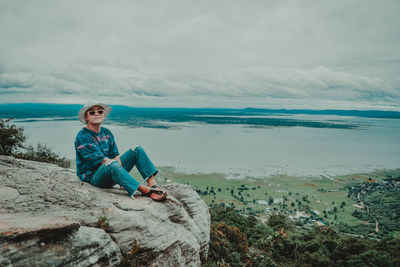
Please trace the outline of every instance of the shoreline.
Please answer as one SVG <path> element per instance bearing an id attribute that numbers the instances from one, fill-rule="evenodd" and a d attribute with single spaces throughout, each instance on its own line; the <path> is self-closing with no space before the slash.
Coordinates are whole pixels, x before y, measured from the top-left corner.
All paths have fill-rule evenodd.
<path id="1" fill-rule="evenodd" d="M 362 171 L 357 171 L 343 170 L 339 173 L 335 174 L 327 174 L 322 171 L 316 174 L 303 174 L 295 175 L 288 173 L 283 172 L 275 173 L 263 176 L 253 176 L 245 175 L 247 176 L 232 175 L 232 173 L 216 172 L 189 171 L 186 168 L 184 172 L 180 167 L 172 166 L 159 166 L 161 176 L 165 172 L 170 174 L 174 174 L 188 176 L 214 176 L 218 178 L 222 178 L 228 180 L 239 180 L 260 181 L 281 178 L 287 178 L 287 177 L 303 179 L 325 179 L 333 181 L 339 178 L 347 176 L 369 176 L 384 172 L 400 172 L 400 166 L 396 168 L 375 168 L 370 170 Z M 70 169 L 76 169 L 75 160 L 68 159 L 71 163 Z M 131 171 L 134 172 L 136 168 Z"/>
<path id="2" fill-rule="evenodd" d="M 321 180 L 326 179 L 327 181 L 331 181 L 333 182 L 344 177 L 364 177 L 375 176 L 380 175 L 387 172 L 391 173 L 396 172 L 400 172 L 400 168 L 387 168 L 375 169 L 370 171 L 360 172 L 347 172 L 342 174 L 332 175 L 327 175 L 322 173 L 318 175 L 292 175 L 284 173 L 274 174 L 266 176 L 260 177 L 244 176 L 246 177 L 229 177 L 229 174 L 218 172 L 212 172 L 208 173 L 202 172 L 195 172 L 189 173 L 177 171 L 175 167 L 171 166 L 159 166 L 161 176 L 165 172 L 170 175 L 188 176 L 199 177 L 207 176 L 208 177 L 213 176 L 217 179 L 223 179 L 229 181 L 254 181 L 258 182 L 283 179 L 292 178 L 307 180 L 314 180 L 312 179 Z M 168 179 L 170 177 L 164 177 Z"/>

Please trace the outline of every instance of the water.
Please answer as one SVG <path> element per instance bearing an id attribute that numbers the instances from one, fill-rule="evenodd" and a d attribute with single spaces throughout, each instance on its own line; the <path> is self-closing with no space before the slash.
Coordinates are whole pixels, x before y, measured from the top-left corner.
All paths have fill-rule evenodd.
<path id="1" fill-rule="evenodd" d="M 174 166 L 179 172 L 190 173 L 225 173 L 228 178 L 259 177 L 264 177 L 277 174 L 286 174 L 298 176 L 305 176 L 336 175 L 360 172 L 366 172 L 378 169 L 400 168 L 400 119 L 375 119 L 367 118 L 311 115 L 295 115 L 294 118 L 319 120 L 323 121 L 332 120 L 337 120 L 360 125 L 360 129 L 309 128 L 301 127 L 249 128 L 243 125 L 218 125 L 191 123 L 173 123 L 181 126 L 181 130 L 171 130 L 147 128 L 130 128 L 125 126 L 109 125 L 103 125 L 112 131 L 116 139 L 121 154 L 131 147 L 141 145 L 147 152 L 150 157 L 157 166 Z M 56 152 L 71 159 L 75 158 L 74 145 L 74 140 L 77 133 L 83 126 L 79 121 L 61 121 L 42 120 L 33 122 L 15 122 L 23 127 L 30 143 L 44 142 L 53 147 Z"/>

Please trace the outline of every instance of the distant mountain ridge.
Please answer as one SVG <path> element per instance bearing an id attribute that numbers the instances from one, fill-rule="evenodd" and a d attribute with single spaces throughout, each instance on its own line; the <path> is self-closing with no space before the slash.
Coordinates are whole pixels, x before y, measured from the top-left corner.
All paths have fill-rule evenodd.
<path id="1" fill-rule="evenodd" d="M 396 111 L 369 110 L 338 110 L 334 109 L 320 110 L 298 109 L 270 109 L 250 108 L 246 108 L 245 111 L 250 112 L 272 113 L 291 114 L 299 114 L 322 115 L 327 115 L 348 116 L 352 116 L 372 118 L 400 118 L 400 112 Z"/>
<path id="2" fill-rule="evenodd" d="M 174 111 L 202 113 L 206 112 L 208 113 L 225 112 L 246 113 L 255 114 L 253 113 L 278 114 L 299 114 L 322 115 L 352 116 L 372 118 L 400 118 L 400 112 L 396 111 L 368 110 L 351 110 L 329 109 L 324 110 L 302 109 L 274 109 L 254 108 L 250 107 L 242 109 L 214 108 L 187 108 L 147 107 L 134 107 L 123 105 L 110 105 L 113 107 L 113 111 L 124 111 L 128 110 L 145 111 L 151 110 L 160 111 Z M 9 103 L 7 104 L 0 104 L 0 116 L 3 117 L 11 116 L 15 118 L 27 118 L 26 115 L 38 115 L 38 117 L 52 117 L 56 111 L 58 116 L 62 114 L 68 116 L 76 116 L 78 112 L 83 105 L 79 104 L 68 104 L 46 103 Z"/>
<path id="3" fill-rule="evenodd" d="M 298 109 L 294 110 L 286 109 L 266 109 L 254 108 L 236 109 L 214 108 L 166 108 L 158 107 L 154 108 L 144 107 L 133 107 L 121 105 L 112 105 L 113 110 L 107 118 L 109 122 L 121 125 L 133 127 L 159 128 L 163 129 L 180 128 L 178 123 L 188 122 L 203 123 L 221 125 L 244 125 L 255 128 L 270 127 L 299 127 L 322 128 L 351 129 L 359 129 L 361 126 L 342 118 L 335 119 L 316 117 L 304 118 L 292 117 L 291 115 L 305 114 L 312 115 L 355 116 L 357 117 L 370 118 L 400 119 L 400 112 L 392 111 L 364 110 L 316 110 Z M 21 103 L 17 104 L 0 104 L 0 118 L 7 118 L 24 119 L 25 122 L 33 122 L 44 118 L 48 118 L 52 120 L 77 120 L 78 113 L 82 106 L 79 104 L 56 104 L 34 103 Z"/>

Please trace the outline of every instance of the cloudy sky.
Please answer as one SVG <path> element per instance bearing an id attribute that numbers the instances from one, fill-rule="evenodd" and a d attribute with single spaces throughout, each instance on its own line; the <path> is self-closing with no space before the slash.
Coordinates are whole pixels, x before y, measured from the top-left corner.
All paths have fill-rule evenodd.
<path id="1" fill-rule="evenodd" d="M 30 1 L 0 0 L 0 103 L 35 102 L 68 103 L 84 103 L 93 99 L 113 104 L 124 104 L 133 106 L 202 107 L 236 107 L 294 108 L 377 109 L 400 110 L 400 1 L 396 0 L 284 1 L 255 0 L 203 1 L 152 0 L 140 1 Z"/>

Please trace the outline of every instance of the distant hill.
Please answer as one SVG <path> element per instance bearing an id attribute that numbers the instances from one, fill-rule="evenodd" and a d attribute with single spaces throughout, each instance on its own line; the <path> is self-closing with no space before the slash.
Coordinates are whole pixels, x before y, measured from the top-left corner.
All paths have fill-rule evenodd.
<path id="1" fill-rule="evenodd" d="M 400 119 L 400 112 L 396 111 L 392 111 L 370 110 L 320 110 L 298 109 L 267 109 L 251 108 L 247 108 L 243 110 L 247 112 L 258 113 L 262 113 L 295 114 L 300 114 L 323 115 L 327 115 L 348 116 L 352 116 L 372 118 L 391 118 Z"/>
<path id="2" fill-rule="evenodd" d="M 249 127 L 294 127 L 294 126 L 318 128 L 356 129 L 360 126 L 352 124 L 345 120 L 331 120 L 321 121 L 321 118 L 300 119 L 290 116 L 296 114 L 324 115 L 353 116 L 371 118 L 381 118 L 400 119 L 400 112 L 393 111 L 355 110 L 315 110 L 299 109 L 295 110 L 281 109 L 260 109 L 256 108 L 236 109 L 210 108 L 154 108 L 132 107 L 120 105 L 112 105 L 113 110 L 107 119 L 113 123 L 135 127 L 160 128 L 168 128 L 177 127 L 176 125 L 166 124 L 162 122 L 174 123 L 189 122 L 198 122 L 210 124 L 236 124 L 245 125 Z M 23 119 L 32 118 L 31 122 L 38 118 L 54 118 L 54 120 L 76 120 L 79 111 L 82 105 L 78 104 L 57 104 L 35 103 L 23 103 L 13 104 L 0 104 L 0 118 L 8 118 Z"/>
<path id="3" fill-rule="evenodd" d="M 55 104 L 33 103 L 19 103 L 17 104 L 0 104 L 0 117 L 6 118 L 10 117 L 17 118 L 41 118 L 50 117 L 68 117 L 77 116 L 77 114 L 82 105 L 74 104 Z"/>
<path id="4" fill-rule="evenodd" d="M 10 117 L 17 118 L 37 118 L 66 117 L 76 117 L 79 111 L 84 106 L 81 104 L 63 104 L 41 103 L 11 103 L 7 104 L 0 104 L 0 117 L 6 118 Z M 216 114 L 228 111 L 239 111 L 241 110 L 229 109 L 198 108 L 156 108 L 134 107 L 123 105 L 112 105 L 113 113 L 119 113 L 128 111 L 135 112 L 139 114 L 144 113 L 161 113 L 167 112 L 171 113 L 196 114 L 211 113 Z"/>
<path id="5" fill-rule="evenodd" d="M 334 109 L 324 110 L 298 109 L 270 109 L 254 108 L 250 107 L 243 109 L 206 108 L 153 108 L 133 107 L 122 105 L 112 105 L 114 111 L 125 111 L 129 110 L 134 111 L 148 111 L 150 110 L 162 112 L 166 111 L 184 113 L 205 114 L 218 114 L 222 113 L 227 114 L 246 114 L 250 115 L 255 113 L 270 114 L 300 114 L 323 115 L 352 116 L 374 118 L 400 118 L 400 112 L 396 111 L 368 110 L 332 110 Z M 69 116 L 76 116 L 79 110 L 83 106 L 80 104 L 64 104 L 42 103 L 10 103 L 8 104 L 0 104 L 0 116 L 4 117 L 11 116 L 15 118 L 38 117 L 49 117 L 60 116 L 61 114 Z"/>

